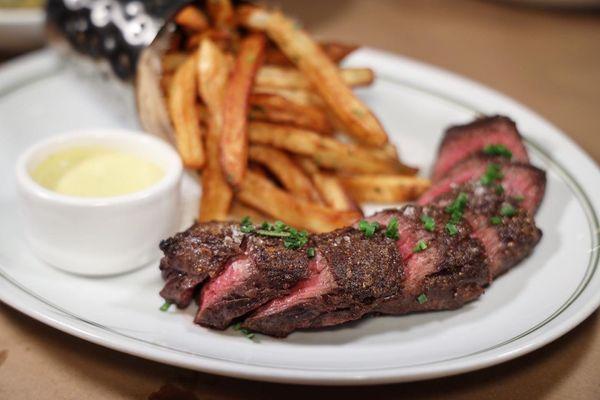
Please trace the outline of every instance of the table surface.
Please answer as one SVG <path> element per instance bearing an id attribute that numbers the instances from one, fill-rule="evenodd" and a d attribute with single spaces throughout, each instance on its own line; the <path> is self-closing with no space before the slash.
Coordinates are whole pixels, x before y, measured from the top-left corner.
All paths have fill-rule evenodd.
<path id="1" fill-rule="evenodd" d="M 270 1 L 279 4 L 287 12 L 298 17 L 313 33 L 322 38 L 338 39 L 380 48 L 440 66 L 479 81 L 512 97 L 535 110 L 568 134 L 600 162 L 600 136 L 598 130 L 600 103 L 600 12 L 552 10 L 519 7 L 501 2 L 457 0 L 369 1 L 365 0 L 319 1 Z M 284 398 L 291 400 L 328 398 L 365 399 L 393 398 L 432 399 L 444 395 L 444 399 L 600 399 L 600 385 L 598 369 L 600 362 L 600 314 L 596 312 L 572 332 L 536 352 L 504 364 L 468 374 L 431 381 L 373 387 L 347 388 L 328 388 L 259 383 L 214 376 L 159 364 L 123 354 L 91 344 L 48 327 L 0 303 L 0 399 L 7 399 L 247 399 Z"/>

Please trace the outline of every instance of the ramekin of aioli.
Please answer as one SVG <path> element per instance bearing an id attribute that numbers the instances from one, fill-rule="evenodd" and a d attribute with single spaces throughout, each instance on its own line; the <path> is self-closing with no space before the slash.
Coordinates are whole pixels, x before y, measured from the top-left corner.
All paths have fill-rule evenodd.
<path id="1" fill-rule="evenodd" d="M 75 132 L 56 136 L 35 145 L 22 154 L 17 163 L 16 178 L 24 231 L 34 253 L 48 263 L 60 269 L 77 274 L 97 276 L 117 274 L 138 268 L 158 258 L 158 243 L 177 229 L 179 222 L 179 200 L 182 169 L 180 158 L 170 145 L 157 138 L 134 131 L 108 129 Z"/>

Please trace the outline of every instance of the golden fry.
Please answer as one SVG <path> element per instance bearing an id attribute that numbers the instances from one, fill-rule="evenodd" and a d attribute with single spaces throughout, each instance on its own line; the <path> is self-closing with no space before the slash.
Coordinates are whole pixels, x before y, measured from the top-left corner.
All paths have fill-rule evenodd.
<path id="1" fill-rule="evenodd" d="M 260 94 L 270 94 L 279 96 L 295 104 L 303 106 L 308 106 L 321 108 L 324 107 L 324 102 L 317 94 L 312 91 L 304 89 L 291 89 L 271 87 L 261 86 L 255 86 L 253 89 L 253 93 Z"/>
<path id="2" fill-rule="evenodd" d="M 188 5 L 178 12 L 174 19 L 175 23 L 189 30 L 194 31 L 202 31 L 208 28 L 209 26 L 207 19 L 205 15 L 201 10 L 194 6 Z"/>
<path id="3" fill-rule="evenodd" d="M 182 64 L 187 60 L 189 56 L 185 53 L 181 52 L 170 52 L 172 53 L 167 53 L 163 56 L 162 61 L 162 74 L 168 74 L 172 73 Z"/>
<path id="4" fill-rule="evenodd" d="M 304 170 L 304 172 L 310 176 L 312 176 L 312 175 L 320 172 L 320 170 L 318 166 L 311 158 L 302 156 L 296 156 L 295 159 L 296 163 Z"/>
<path id="5" fill-rule="evenodd" d="M 205 162 L 205 155 L 202 140 L 203 133 L 196 107 L 196 89 L 195 56 L 192 55 L 177 69 L 171 81 L 168 98 L 168 106 L 171 118 L 174 128 L 175 144 L 185 166 L 189 168 L 199 169 L 203 167 Z"/>
<path id="6" fill-rule="evenodd" d="M 321 171 L 315 162 L 311 158 L 297 156 L 295 160 L 302 169 L 311 177 L 314 184 L 319 192 L 321 197 L 327 205 L 337 210 L 353 210 L 362 212 L 343 186 L 338 178 L 333 174 Z"/>
<path id="7" fill-rule="evenodd" d="M 380 147 L 360 146 L 364 151 L 369 152 L 372 156 L 381 160 L 386 161 L 395 166 L 395 169 L 398 174 L 405 175 L 415 175 L 419 172 L 418 168 L 407 165 L 400 161 L 396 148 L 393 144 L 387 142 L 384 146 Z"/>
<path id="8" fill-rule="evenodd" d="M 248 147 L 247 117 L 249 97 L 256 73 L 262 63 L 264 57 L 265 37 L 261 34 L 252 34 L 241 41 L 239 52 L 232 72 L 226 87 L 223 108 L 223 126 L 220 144 L 220 154 L 222 167 L 228 182 L 234 186 L 238 186 L 241 182 L 247 169 Z"/>
<path id="9" fill-rule="evenodd" d="M 290 101 L 279 95 L 255 93 L 250 96 L 250 103 L 251 107 L 250 114 L 250 118 L 254 120 L 276 123 L 287 125 L 292 125 L 297 127 L 315 131 L 325 134 L 332 134 L 333 130 L 326 114 L 320 108 L 312 106 L 300 105 Z"/>
<path id="10" fill-rule="evenodd" d="M 397 175 L 376 175 L 368 174 L 366 175 L 340 176 L 341 182 L 355 200 L 361 203 L 367 202 L 380 203 L 396 203 L 414 200 L 427 190 L 431 182 L 427 179 L 413 176 Z"/>
<path id="11" fill-rule="evenodd" d="M 358 48 L 356 45 L 351 45 L 335 42 L 321 42 L 320 47 L 333 62 L 337 64 L 342 61 L 345 57 Z M 292 62 L 283 54 L 279 48 L 272 46 L 266 49 L 265 64 L 283 66 L 293 66 Z"/>
<path id="12" fill-rule="evenodd" d="M 341 76 L 338 68 L 306 32 L 298 28 L 294 21 L 286 17 L 280 12 L 267 10 L 251 6 L 238 7 L 239 13 L 239 21 L 244 25 L 252 29 L 263 30 L 281 49 L 298 68 L 321 96 L 331 110 L 343 124 L 346 132 L 358 140 L 374 146 L 381 146 L 387 142 L 387 136 L 382 126 L 367 106 L 354 95 Z"/>
<path id="13" fill-rule="evenodd" d="M 336 176 L 330 173 L 319 172 L 314 174 L 312 177 L 314 183 L 326 204 L 336 210 L 348 210 L 360 212 L 360 209 Z"/>
<path id="14" fill-rule="evenodd" d="M 248 171 L 239 188 L 238 197 L 240 201 L 269 215 L 290 225 L 316 232 L 325 232 L 350 225 L 360 218 L 361 214 L 354 211 L 339 211 L 301 199 L 280 189 L 267 179 Z"/>
<path id="15" fill-rule="evenodd" d="M 200 207 L 199 221 L 224 220 L 228 219 L 229 208 L 234 194 L 224 178 L 220 163 L 219 149 L 221 132 L 223 124 L 223 100 L 229 72 L 229 65 L 225 55 L 214 42 L 206 38 L 201 42 L 198 52 L 197 70 L 199 83 L 198 88 L 200 96 L 207 105 L 209 114 L 208 122 L 209 126 L 206 142 L 207 160 L 206 167 L 202 173 L 202 195 Z"/>
<path id="16" fill-rule="evenodd" d="M 231 206 L 228 219 L 234 221 L 240 222 L 243 218 L 248 217 L 256 223 L 267 222 L 272 222 L 272 218 L 257 210 L 242 203 L 238 201 L 234 201 Z"/>
<path id="17" fill-rule="evenodd" d="M 321 198 L 317 190 L 308 176 L 306 176 L 300 167 L 285 153 L 281 151 L 267 146 L 257 145 L 252 145 L 249 149 L 249 159 L 266 167 L 290 193 L 304 199 L 317 203 L 321 203 Z"/>
<path id="18" fill-rule="evenodd" d="M 250 122 L 248 131 L 250 143 L 268 145 L 299 155 L 309 156 L 321 167 L 338 170 L 350 173 L 398 173 L 398 167 L 397 163 L 375 156 L 370 152 L 357 145 L 340 142 L 332 138 L 321 135 L 315 132 L 297 128 L 261 122 Z"/>
<path id="19" fill-rule="evenodd" d="M 205 3 L 207 3 L 208 12 L 215 26 L 220 29 L 224 28 L 229 29 L 233 29 L 234 19 L 232 2 L 229 0 L 209 0 Z"/>
<path id="20" fill-rule="evenodd" d="M 304 75 L 295 69 L 276 66 L 263 66 L 258 72 L 256 79 L 256 85 L 260 86 L 281 88 L 288 89 L 311 89 L 312 85 L 310 81 L 306 79 Z M 349 68 L 338 71 L 344 83 L 349 86 L 363 86 L 370 85 L 374 79 L 374 75 L 372 70 L 368 68 Z"/>

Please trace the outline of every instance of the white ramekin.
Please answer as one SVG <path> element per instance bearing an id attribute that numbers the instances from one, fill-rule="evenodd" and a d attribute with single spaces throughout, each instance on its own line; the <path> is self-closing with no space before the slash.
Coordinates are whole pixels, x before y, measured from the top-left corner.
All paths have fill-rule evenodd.
<path id="1" fill-rule="evenodd" d="M 64 134 L 43 141 L 26 150 L 17 161 L 16 179 L 20 205 L 25 234 L 35 254 L 48 263 L 60 269 L 77 274 L 100 276 L 121 273 L 135 269 L 156 259 L 159 255 L 158 246 L 160 240 L 171 235 L 178 226 L 179 218 L 179 202 L 182 167 L 179 156 L 166 142 L 151 136 L 133 131 L 113 129 L 80 131 Z M 98 198 L 84 198 L 58 194 L 41 186 L 32 179 L 30 173 L 37 164 L 53 153 L 66 148 L 95 145 L 125 151 L 156 163 L 164 170 L 165 175 L 159 182 L 144 190 L 121 196 Z"/>

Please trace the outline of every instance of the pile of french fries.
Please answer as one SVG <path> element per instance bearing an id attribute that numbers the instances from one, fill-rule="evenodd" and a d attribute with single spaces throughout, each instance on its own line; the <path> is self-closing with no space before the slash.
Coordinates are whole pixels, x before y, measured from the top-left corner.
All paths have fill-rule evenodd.
<path id="1" fill-rule="evenodd" d="M 256 220 L 280 220 L 292 226 L 316 232 L 328 231 L 351 224 L 361 217 L 360 203 L 396 203 L 416 199 L 429 185 L 429 181 L 415 176 L 416 170 L 401 163 L 383 127 L 370 109 L 353 94 L 352 87 L 369 86 L 375 78 L 370 68 L 340 68 L 338 63 L 357 47 L 336 43 L 317 43 L 293 20 L 278 11 L 251 5 L 233 6 L 229 0 L 209 0 L 205 7 L 190 5 L 181 10 L 175 18 L 177 28 L 170 47 L 162 59 L 162 83 L 174 132 L 174 142 L 185 166 L 201 173 L 202 193 L 199 221 L 239 219 L 247 215 Z"/>

